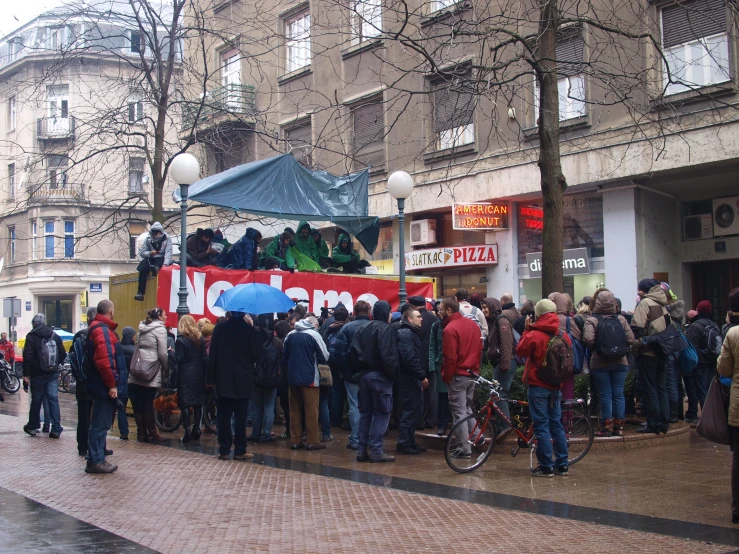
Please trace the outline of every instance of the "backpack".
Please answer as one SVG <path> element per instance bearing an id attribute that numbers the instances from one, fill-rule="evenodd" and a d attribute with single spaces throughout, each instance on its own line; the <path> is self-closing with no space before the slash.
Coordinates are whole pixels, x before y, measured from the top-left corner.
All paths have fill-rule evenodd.
<path id="1" fill-rule="evenodd" d="M 680 370 L 683 375 L 688 375 L 692 373 L 698 362 L 698 354 L 694 346 L 690 343 L 685 335 L 681 332 L 681 339 L 684 345 L 684 349 L 680 351 L 679 356 Z"/>
<path id="2" fill-rule="evenodd" d="M 255 376 L 254 381 L 256 386 L 266 389 L 276 388 L 280 382 L 280 375 L 281 357 L 279 352 L 273 343 L 273 339 L 270 337 L 267 342 L 263 345 L 264 351 L 263 355 L 255 365 Z"/>
<path id="3" fill-rule="evenodd" d="M 45 373 L 53 373 L 59 371 L 58 351 L 54 333 L 52 333 L 52 336 L 47 339 L 42 340 L 40 352 L 40 360 L 41 371 Z"/>
<path id="4" fill-rule="evenodd" d="M 571 320 L 570 316 L 566 316 L 566 333 L 570 338 L 572 346 L 571 350 L 572 350 L 573 361 L 572 368 L 576 376 L 582 373 L 584 368 L 585 353 L 585 349 L 581 341 L 574 338 L 571 332 L 570 322 Z"/>
<path id="5" fill-rule="evenodd" d="M 720 330 L 716 324 L 711 322 L 704 327 L 700 352 L 707 360 L 715 360 L 720 356 L 723 344 L 723 338 Z"/>
<path id="6" fill-rule="evenodd" d="M 618 315 L 616 314 L 606 317 L 600 314 L 592 314 L 598 322 L 596 330 L 595 345 L 595 350 L 602 359 L 607 360 L 617 360 L 627 355 L 629 349 L 627 342 L 626 335 Z"/>
<path id="7" fill-rule="evenodd" d="M 551 335 L 547 348 L 544 360 L 537 372 L 538 379 L 544 383 L 551 386 L 558 386 L 568 379 L 573 376 L 574 366 L 574 349 L 563 340 L 564 334 L 560 332 L 556 335 Z"/>
<path id="8" fill-rule="evenodd" d="M 477 325 L 481 332 L 481 336 L 483 336 L 482 332 L 483 330 L 480 322 L 477 317 L 478 310 L 475 306 L 471 306 L 471 312 L 469 313 L 464 313 L 463 316 L 464 317 L 471 320 L 472 321 Z"/>
<path id="9" fill-rule="evenodd" d="M 89 328 L 75 334 L 68 356 L 70 363 L 72 373 L 77 383 L 83 383 L 87 381 L 92 367 L 92 363 L 93 356 L 88 355 L 88 338 Z"/>

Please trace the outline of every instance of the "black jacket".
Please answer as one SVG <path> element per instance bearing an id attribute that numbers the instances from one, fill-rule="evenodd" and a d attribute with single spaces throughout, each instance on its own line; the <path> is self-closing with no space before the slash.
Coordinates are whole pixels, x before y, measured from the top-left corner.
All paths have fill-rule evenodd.
<path id="1" fill-rule="evenodd" d="M 739 314 L 735 315 L 731 315 L 729 318 L 729 322 L 724 325 L 721 330 L 722 332 L 722 336 L 725 337 L 730 329 L 734 327 L 739 326 Z"/>
<path id="2" fill-rule="evenodd" d="M 62 364 L 66 357 L 66 352 L 61 338 L 53 332 L 52 328 L 46 325 L 40 325 L 33 329 L 27 334 L 23 350 L 23 373 L 24 377 L 34 377 L 49 373 L 41 370 L 41 350 L 43 342 L 47 340 L 53 336 L 57 347 L 57 363 Z"/>
<path id="3" fill-rule="evenodd" d="M 202 406 L 206 403 L 207 397 L 205 382 L 208 360 L 206 350 L 205 341 L 201 339 L 199 344 L 195 345 L 189 338 L 181 335 L 177 339 L 175 345 L 175 354 L 177 362 L 177 389 L 179 406 L 183 408 L 188 407 Z"/>
<path id="4" fill-rule="evenodd" d="M 385 301 L 377 301 L 373 307 L 373 320 L 363 327 L 354 335 L 351 345 L 352 352 L 350 357 L 365 361 L 362 367 L 356 366 L 352 367 L 352 379 L 356 382 L 356 376 L 373 371 L 380 371 L 391 380 L 395 380 L 399 372 L 398 334 L 387 321 L 390 314 L 390 305 Z"/>
<path id="5" fill-rule="evenodd" d="M 346 324 L 340 329 L 333 347 L 329 349 L 331 359 L 342 376 L 344 380 L 351 382 L 353 371 L 350 361 L 350 355 L 352 339 L 357 331 L 364 326 L 370 323 L 370 317 L 362 315 L 356 317 L 356 319 Z"/>
<path id="6" fill-rule="evenodd" d="M 722 331 L 720 329 L 708 314 L 698 314 L 692 321 L 687 330 L 686 337 L 695 348 L 698 354 L 699 363 L 715 363 L 715 358 L 709 359 L 700 351 L 707 346 L 707 338 L 706 336 L 707 328 L 712 326 L 717 328 L 719 333 Z"/>
<path id="7" fill-rule="evenodd" d="M 420 339 L 421 329 L 415 327 L 403 320 L 398 333 L 398 347 L 400 368 L 398 379 L 398 383 L 399 389 L 409 385 L 418 389 L 418 383 L 426 378 L 426 372 L 422 365 L 422 343 Z M 428 358 L 428 347 L 426 350 Z"/>
<path id="8" fill-rule="evenodd" d="M 263 356 L 263 348 L 262 335 L 241 318 L 232 317 L 215 327 L 211 340 L 206 383 L 216 387 L 216 393 L 219 397 L 237 399 L 246 399 L 250 397 L 254 381 L 254 364 Z"/>
<path id="9" fill-rule="evenodd" d="M 419 334 L 419 338 L 421 342 L 422 349 L 421 354 L 421 364 L 427 375 L 429 371 L 429 350 L 431 335 L 431 329 L 433 325 L 438 319 L 435 315 L 424 308 L 420 308 L 418 311 L 420 312 L 422 318 L 422 322 Z"/>

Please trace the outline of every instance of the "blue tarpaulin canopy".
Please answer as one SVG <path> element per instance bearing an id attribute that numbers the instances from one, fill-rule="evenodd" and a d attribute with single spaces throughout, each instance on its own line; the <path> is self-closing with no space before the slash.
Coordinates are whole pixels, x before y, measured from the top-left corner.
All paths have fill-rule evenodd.
<path id="1" fill-rule="evenodd" d="M 368 170 L 344 176 L 336 176 L 325 171 L 311 170 L 303 166 L 289 153 L 237 166 L 194 183 L 190 188 L 189 198 L 204 204 L 276 218 L 313 221 L 318 220 L 327 220 L 341 227 L 354 236 L 368 252 L 373 253 L 377 246 L 380 227 L 379 218 L 368 216 Z"/>

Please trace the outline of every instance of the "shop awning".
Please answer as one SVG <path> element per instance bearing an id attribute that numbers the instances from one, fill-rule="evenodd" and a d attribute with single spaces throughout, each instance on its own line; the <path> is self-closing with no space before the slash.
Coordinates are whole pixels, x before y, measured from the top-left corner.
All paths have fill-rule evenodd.
<path id="1" fill-rule="evenodd" d="M 368 216 L 368 170 L 344 176 L 336 176 L 325 171 L 311 170 L 303 166 L 289 153 L 237 166 L 194 183 L 190 188 L 189 198 L 205 204 L 258 215 L 292 220 L 329 221 L 341 227 L 355 237 L 369 253 L 373 253 L 377 246 L 380 228 L 379 218 Z"/>

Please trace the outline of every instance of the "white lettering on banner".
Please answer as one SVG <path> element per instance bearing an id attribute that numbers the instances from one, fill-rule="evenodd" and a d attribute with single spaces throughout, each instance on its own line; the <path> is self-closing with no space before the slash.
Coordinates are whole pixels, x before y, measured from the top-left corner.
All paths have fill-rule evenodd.
<path id="1" fill-rule="evenodd" d="M 201 315 L 205 315 L 205 295 L 204 293 L 206 273 L 195 272 L 194 275 L 194 284 L 186 277 L 188 296 L 187 304 L 190 314 Z M 175 312 L 179 303 L 179 298 L 177 294 L 179 290 L 180 270 L 172 270 L 172 281 L 169 311 Z"/>
<path id="2" fill-rule="evenodd" d="M 287 296 L 291 298 L 295 298 L 299 300 L 309 300 L 309 294 L 307 290 L 303 288 L 297 287 L 287 288 L 284 292 Z"/>
<path id="3" fill-rule="evenodd" d="M 362 294 L 358 297 L 357 301 L 362 300 L 366 302 L 372 306 L 379 300 L 378 297 L 371 293 L 364 293 L 366 294 Z M 353 309 L 353 303 L 352 305 L 352 311 Z M 348 305 L 346 309 L 349 309 Z"/>
<path id="4" fill-rule="evenodd" d="M 413 251 L 406 254 L 406 269 L 409 270 L 480 265 L 493 265 L 498 263 L 498 252 L 497 243 L 488 245 L 480 245 L 437 248 Z"/>
<path id="5" fill-rule="evenodd" d="M 207 305 L 209 310 L 217 317 L 225 316 L 225 311 L 219 307 L 214 305 L 221 293 L 234 287 L 232 284 L 226 281 L 217 281 L 208 288 L 207 299 Z"/>
<path id="6" fill-rule="evenodd" d="M 334 308 L 340 301 L 346 306 L 353 306 L 353 302 L 351 294 L 347 292 L 343 292 L 340 294 L 333 290 L 326 291 L 326 292 L 316 289 L 314 292 L 312 307 L 314 313 L 318 313 L 321 307 Z"/>

